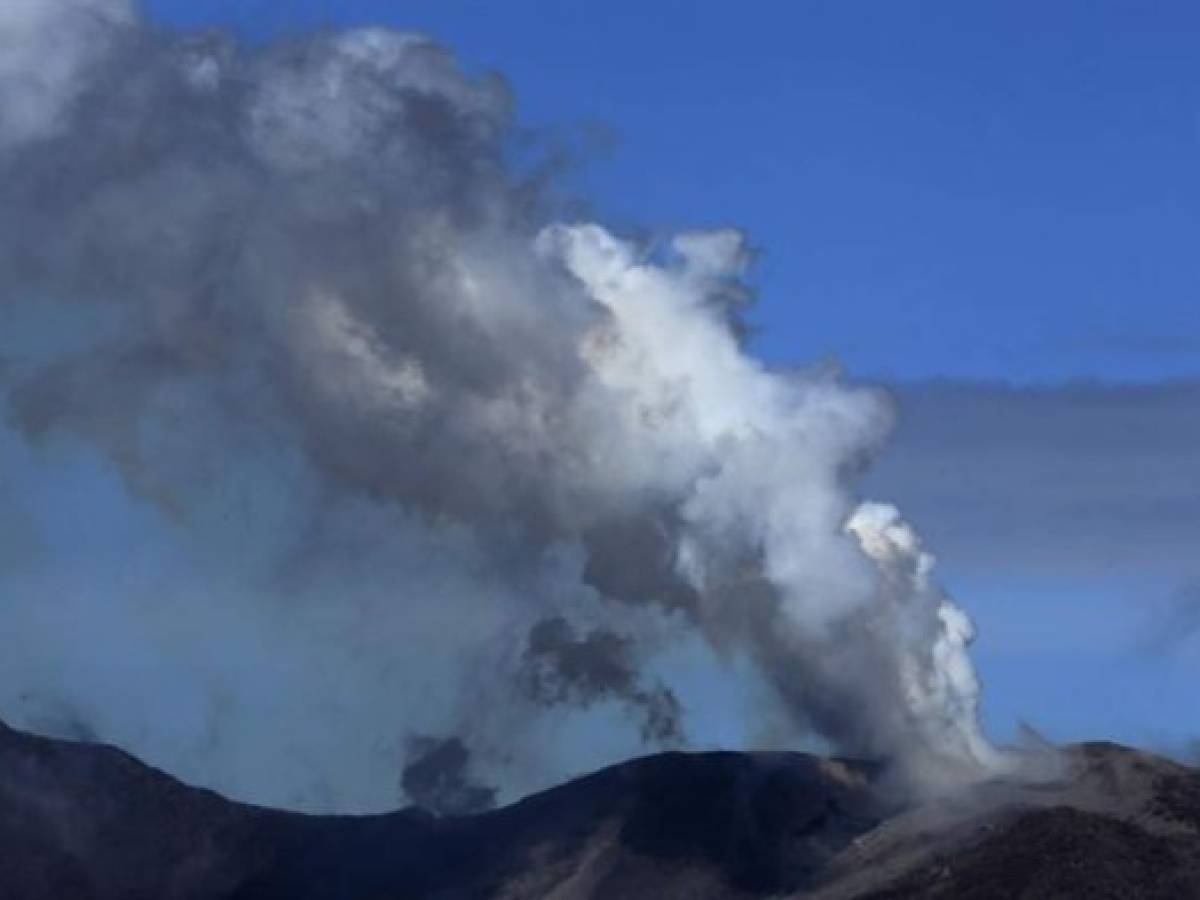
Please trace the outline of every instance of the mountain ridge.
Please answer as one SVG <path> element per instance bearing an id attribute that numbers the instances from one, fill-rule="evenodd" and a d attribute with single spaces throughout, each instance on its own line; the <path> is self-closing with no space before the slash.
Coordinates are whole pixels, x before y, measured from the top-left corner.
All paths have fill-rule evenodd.
<path id="1" fill-rule="evenodd" d="M 19 900 L 136 898 L 374 900 L 381 898 L 699 898 L 810 897 L 827 900 L 972 897 L 1200 897 L 1200 772 L 1148 753 L 1103 742 L 1063 747 L 1060 770 L 1026 781 L 996 779 L 925 801 L 904 803 L 888 789 L 879 765 L 793 753 L 665 753 L 620 763 L 492 811 L 471 816 L 441 817 L 413 808 L 366 816 L 320 816 L 242 804 L 185 784 L 113 746 L 35 736 L 0 724 L 0 897 Z"/>

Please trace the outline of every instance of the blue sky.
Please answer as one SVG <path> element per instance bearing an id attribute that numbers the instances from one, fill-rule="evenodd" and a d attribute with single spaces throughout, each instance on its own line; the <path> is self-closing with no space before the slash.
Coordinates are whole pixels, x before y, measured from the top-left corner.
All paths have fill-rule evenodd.
<path id="1" fill-rule="evenodd" d="M 254 38 L 328 24 L 382 23 L 434 34 L 455 49 L 468 65 L 500 70 L 512 81 L 522 121 L 592 148 L 576 182 L 606 219 L 662 227 L 733 223 L 746 229 L 764 253 L 756 276 L 761 289 L 759 352 L 776 363 L 834 355 L 857 375 L 906 379 L 948 376 L 1030 381 L 1082 378 L 1148 380 L 1195 375 L 1200 347 L 1193 309 L 1200 290 L 1200 258 L 1193 247 L 1200 222 L 1200 10 L 1192 3 L 1084 2 L 755 2 L 736 6 L 718 2 L 539 2 L 240 0 L 151 0 L 147 9 L 166 24 L 230 24 Z"/>

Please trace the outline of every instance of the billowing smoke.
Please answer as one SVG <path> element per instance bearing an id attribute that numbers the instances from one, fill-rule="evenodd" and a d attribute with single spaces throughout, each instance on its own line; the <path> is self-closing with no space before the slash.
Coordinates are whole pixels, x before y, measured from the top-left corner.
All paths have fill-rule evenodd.
<path id="1" fill-rule="evenodd" d="M 88 484 L 96 495 L 31 511 L 28 491 L 10 504 L 42 527 L 39 551 L 9 564 L 5 630 L 23 647 L 3 664 L 7 716 L 21 719 L 20 691 L 54 694 L 73 722 L 193 778 L 249 798 L 313 808 L 387 807 L 396 799 L 378 788 L 402 780 L 410 799 L 456 809 L 493 799 L 482 784 L 499 784 L 506 795 L 642 747 L 682 745 L 701 689 L 671 680 L 670 652 L 692 640 L 712 668 L 759 673 L 766 719 L 784 709 L 795 741 L 819 739 L 845 753 L 888 756 L 917 781 L 988 766 L 993 754 L 977 728 L 970 622 L 930 581 L 931 558 L 891 506 L 858 502 L 853 486 L 891 427 L 887 399 L 825 370 L 772 373 L 743 350 L 747 245 L 735 230 L 686 233 L 643 245 L 594 224 L 556 221 L 561 204 L 537 165 L 513 161 L 513 102 L 501 78 L 467 76 L 445 49 L 423 37 L 375 29 L 323 34 L 247 50 L 223 34 L 164 34 L 143 26 L 120 0 L 25 0 L 0 11 L 0 295 L 7 422 L 42 455 L 8 444 L 34 484 Z M 119 523 L 105 525 L 105 471 L 117 472 L 130 496 Z M 93 531 L 73 545 L 79 518 L 113 530 L 115 547 Z"/>

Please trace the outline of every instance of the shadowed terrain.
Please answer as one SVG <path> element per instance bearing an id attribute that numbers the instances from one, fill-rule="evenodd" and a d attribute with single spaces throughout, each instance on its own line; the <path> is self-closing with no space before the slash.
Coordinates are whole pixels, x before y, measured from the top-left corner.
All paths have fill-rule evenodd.
<path id="1" fill-rule="evenodd" d="M 0 896 L 7 898 L 452 898 L 728 898 L 766 896 L 837 898 L 1200 897 L 1200 773 L 1151 755 L 1105 743 L 1066 747 L 1058 771 L 1030 783 L 993 781 L 934 801 L 903 806 L 890 799 L 879 767 L 800 754 L 669 753 L 614 766 L 495 811 L 473 816 L 439 818 L 415 808 L 377 816 L 311 816 L 246 806 L 183 784 L 111 747 L 32 736 L 0 726 Z"/>

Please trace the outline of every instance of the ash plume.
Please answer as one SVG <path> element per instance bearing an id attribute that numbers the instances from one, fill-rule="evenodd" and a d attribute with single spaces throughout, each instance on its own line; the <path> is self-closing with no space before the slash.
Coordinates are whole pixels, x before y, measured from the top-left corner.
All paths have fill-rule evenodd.
<path id="1" fill-rule="evenodd" d="M 649 673 L 671 634 L 700 640 L 714 668 L 748 659 L 799 735 L 815 736 L 846 753 L 891 757 L 915 784 L 976 775 L 997 759 L 977 727 L 970 621 L 931 580 L 932 559 L 892 506 L 859 502 L 854 483 L 885 440 L 892 418 L 887 398 L 826 371 L 770 372 L 742 347 L 746 242 L 734 229 L 680 234 L 652 249 L 594 223 L 557 221 L 554 186 L 509 162 L 515 104 L 499 75 L 468 76 L 445 48 L 424 37 L 379 29 L 325 33 L 249 49 L 223 33 L 159 33 L 117 0 L 8 3 L 0 16 L 0 291 L 7 454 L 48 497 L 39 551 L 3 575 L 17 599 L 3 614 L 22 645 L 0 665 L 6 691 L 58 692 L 87 728 L 181 774 L 244 798 L 321 810 L 387 807 L 405 734 L 450 735 L 405 770 L 405 790 L 460 791 L 460 762 L 508 796 L 644 746 L 676 743 L 687 730 L 685 685 Z M 623 734 L 598 752 L 572 730 L 587 715 Z M 102 498 L 82 511 L 101 520 L 86 532 L 62 484 Z M 613 703 L 633 713 L 611 723 L 601 717 Z"/>
<path id="2" fill-rule="evenodd" d="M 557 616 L 537 622 L 530 630 L 519 677 L 526 694 L 537 702 L 548 705 L 568 703 L 586 706 L 608 698 L 622 700 L 638 713 L 640 734 L 644 740 L 666 746 L 684 743 L 680 704 L 670 689 L 662 685 L 644 686 L 640 680 L 640 669 L 635 658 L 635 643 L 632 638 L 599 628 L 578 636 L 566 619 Z"/>
<path id="3" fill-rule="evenodd" d="M 458 737 L 441 738 L 419 735 L 409 739 L 408 759 L 402 771 L 401 785 L 407 797 L 418 806 L 440 815 L 467 815 L 484 811 L 493 807 L 495 803 L 496 790 L 473 781 L 469 772 L 470 752 Z"/>

